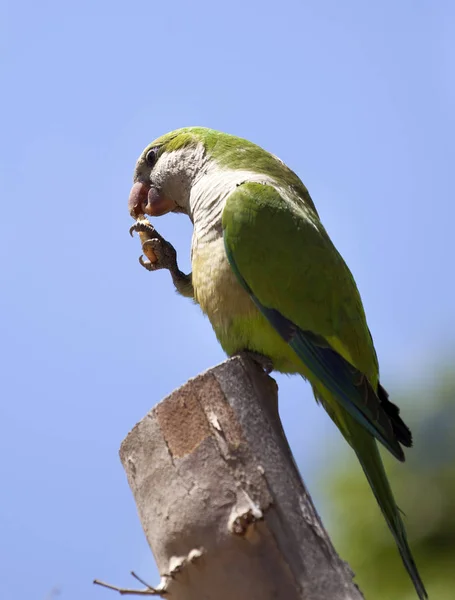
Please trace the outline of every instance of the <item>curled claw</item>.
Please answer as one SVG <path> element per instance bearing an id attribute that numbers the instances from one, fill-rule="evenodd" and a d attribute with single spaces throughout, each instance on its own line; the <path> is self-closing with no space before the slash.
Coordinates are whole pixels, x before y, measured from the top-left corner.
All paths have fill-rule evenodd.
<path id="1" fill-rule="evenodd" d="M 153 263 L 150 261 L 149 260 L 145 261 L 142 254 L 141 256 L 140 254 L 139 261 L 139 262 L 143 268 L 144 267 L 146 270 L 150 271 L 154 270 Z"/>
<path id="2" fill-rule="evenodd" d="M 134 232 L 143 233 L 147 233 L 150 235 L 156 235 L 156 231 L 155 229 L 150 223 L 146 222 L 135 222 L 129 229 L 129 233 L 133 238 L 134 236 Z"/>

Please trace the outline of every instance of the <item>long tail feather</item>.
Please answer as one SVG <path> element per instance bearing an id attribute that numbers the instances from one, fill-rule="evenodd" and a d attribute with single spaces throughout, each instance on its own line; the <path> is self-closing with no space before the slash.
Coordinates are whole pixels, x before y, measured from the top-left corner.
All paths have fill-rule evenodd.
<path id="1" fill-rule="evenodd" d="M 420 600 L 425 600 L 428 596 L 419 574 L 409 546 L 401 512 L 397 506 L 386 474 L 376 441 L 359 427 L 357 423 L 353 422 L 349 427 L 351 435 L 350 443 L 355 451 L 374 494 L 396 543 L 404 565 L 413 583 Z M 351 425 L 355 430 L 355 435 L 352 430 Z"/>

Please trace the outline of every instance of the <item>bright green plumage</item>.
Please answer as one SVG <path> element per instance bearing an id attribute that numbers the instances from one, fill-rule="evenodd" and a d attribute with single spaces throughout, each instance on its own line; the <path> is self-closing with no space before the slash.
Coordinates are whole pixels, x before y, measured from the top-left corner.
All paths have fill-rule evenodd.
<path id="1" fill-rule="evenodd" d="M 373 389 L 377 388 L 379 375 L 376 355 L 357 288 L 350 272 L 318 222 L 306 215 L 297 201 L 293 208 L 279 197 L 277 193 L 260 184 L 245 184 L 228 199 L 223 215 L 223 228 L 229 256 L 253 294 L 263 306 L 274 309 L 304 331 L 310 331 L 321 336 L 347 360 L 367 377 Z M 374 438 L 348 411 L 306 365 L 302 364 L 300 371 L 311 382 L 316 398 L 320 400 L 346 439 L 355 451 L 396 541 L 405 564 L 421 597 L 426 596 L 410 551 L 401 517 L 393 497 Z M 252 349 L 266 354 L 279 362 L 281 357 L 271 348 L 262 349 L 253 345 Z M 400 447 L 390 426 L 391 444 Z M 277 240 L 286 240 L 286 244 L 276 244 Z M 380 401 L 376 410 L 380 414 Z"/>
<path id="2" fill-rule="evenodd" d="M 311 198 L 301 180 L 277 158 L 246 140 L 202 128 L 187 128 L 166 135 L 151 144 L 137 163 L 136 180 L 147 176 L 143 158 L 149 149 L 156 147 L 159 159 L 148 177 L 165 194 L 174 195 L 176 204 L 190 215 L 195 225 L 192 250 L 194 296 L 210 319 L 220 343 L 229 355 L 245 349 L 255 351 L 271 358 L 276 369 L 283 372 L 299 373 L 310 381 L 316 398 L 321 402 L 357 455 L 398 546 L 401 556 L 421 599 L 427 596 L 411 555 L 401 517 L 390 488 L 376 443 L 375 437 L 400 460 L 405 460 L 402 446 L 411 446 L 411 435 L 379 382 L 378 362 L 358 290 L 349 269 L 333 245 L 321 223 Z M 176 192 L 178 177 L 184 182 Z"/>

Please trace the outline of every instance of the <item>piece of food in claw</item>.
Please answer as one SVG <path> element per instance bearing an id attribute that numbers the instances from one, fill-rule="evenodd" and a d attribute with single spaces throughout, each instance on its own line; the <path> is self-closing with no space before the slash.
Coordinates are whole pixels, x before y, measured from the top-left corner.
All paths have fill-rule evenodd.
<path id="1" fill-rule="evenodd" d="M 138 233 L 142 246 L 142 250 L 144 254 L 151 263 L 156 263 L 158 259 L 150 246 L 144 246 L 144 242 L 148 241 L 148 240 L 152 239 L 147 232 L 143 232 L 139 231 Z M 144 223 L 150 225 L 149 221 L 145 215 L 140 215 L 136 220 L 137 223 Z"/>

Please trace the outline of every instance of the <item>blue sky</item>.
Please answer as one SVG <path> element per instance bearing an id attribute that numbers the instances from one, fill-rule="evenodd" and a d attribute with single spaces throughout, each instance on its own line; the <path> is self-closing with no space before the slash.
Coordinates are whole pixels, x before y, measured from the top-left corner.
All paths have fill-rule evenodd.
<path id="1" fill-rule="evenodd" d="M 301 177 L 311 192 L 327 229 L 357 278 L 381 362 L 384 384 L 391 389 L 405 388 L 412 379 L 425 380 L 452 349 L 455 330 L 453 269 L 453 167 L 455 128 L 455 7 L 450 1 L 388 0 L 380 3 L 328 0 L 267 2 L 232 0 L 224 5 L 206 1 L 2 2 L 0 11 L 1 109 L 0 185 L 3 205 L 0 241 L 1 273 L 0 318 L 1 335 L 0 472 L 0 571 L 2 593 L 7 600 L 44 599 L 56 585 L 65 600 L 102 599 L 110 593 L 90 585 L 94 576 L 119 584 L 130 584 L 128 573 L 132 568 L 156 583 L 157 578 L 117 453 L 120 442 L 132 426 L 159 400 L 193 375 L 224 359 L 208 322 L 192 304 L 174 294 L 168 273 L 149 274 L 138 265 L 139 243 L 128 236 L 127 200 L 135 160 L 144 146 L 166 131 L 186 125 L 204 125 L 249 138 L 283 158 Z M 339 442 L 336 432 L 302 380 L 280 377 L 281 411 L 289 438 L 311 492 L 330 514 L 330 499 L 314 493 L 319 472 L 331 455 L 326 450 Z M 159 230 L 178 247 L 182 267 L 189 268 L 190 222 L 172 215 L 159 220 Z"/>

